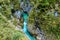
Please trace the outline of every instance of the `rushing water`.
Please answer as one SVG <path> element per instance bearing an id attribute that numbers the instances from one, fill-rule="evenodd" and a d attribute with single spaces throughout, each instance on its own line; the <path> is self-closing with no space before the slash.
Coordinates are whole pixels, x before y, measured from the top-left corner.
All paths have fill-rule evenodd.
<path id="1" fill-rule="evenodd" d="M 23 15 L 24 22 L 24 26 L 23 30 L 26 35 L 29 39 L 30 40 L 36 40 L 29 32 L 27 28 L 28 26 L 27 27 L 28 23 L 27 25 L 28 20 L 28 16 L 25 12 Z"/>

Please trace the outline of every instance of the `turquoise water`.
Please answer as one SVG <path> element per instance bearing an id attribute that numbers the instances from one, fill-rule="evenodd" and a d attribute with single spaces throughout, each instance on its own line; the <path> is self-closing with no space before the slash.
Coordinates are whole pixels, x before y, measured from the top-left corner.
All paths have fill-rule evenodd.
<path id="1" fill-rule="evenodd" d="M 28 15 L 24 13 L 23 16 L 24 21 L 24 25 L 23 30 L 26 35 L 29 39 L 30 40 L 36 40 L 29 32 L 27 26 L 28 28 L 27 24 L 28 20 Z"/>

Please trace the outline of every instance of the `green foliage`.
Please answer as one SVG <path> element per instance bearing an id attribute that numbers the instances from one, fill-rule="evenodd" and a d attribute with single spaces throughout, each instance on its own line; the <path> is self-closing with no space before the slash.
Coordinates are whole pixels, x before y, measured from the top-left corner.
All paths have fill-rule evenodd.
<path id="1" fill-rule="evenodd" d="M 7 22 L 10 20 L 7 20 L 0 12 L 0 40 L 24 40 L 24 39 L 28 40 L 25 36 L 23 32 L 15 30 L 15 28 L 12 23 L 12 26 L 11 23 Z"/>
<path id="2" fill-rule="evenodd" d="M 31 11 L 29 15 L 29 24 L 34 24 L 34 22 L 35 20 L 34 19 L 35 17 L 38 17 L 39 19 L 40 26 L 43 31 L 46 32 L 45 34 L 48 39 L 47 35 L 49 36 L 50 35 L 52 34 L 52 35 L 55 35 L 56 38 L 54 38 L 54 40 L 60 40 L 60 0 L 30 0 L 31 6 L 33 4 L 34 5 L 34 8 Z M 21 33 L 20 31 L 17 31 L 14 29 L 15 27 L 13 27 L 13 25 L 11 25 L 11 23 L 9 22 L 11 20 L 11 17 L 10 16 L 11 16 L 11 3 L 13 3 L 14 4 L 14 8 L 16 10 L 16 9 L 20 9 L 20 4 L 19 3 L 20 0 L 0 0 L 0 4 L 2 4 L 1 6 L 2 6 L 2 8 L 0 8 L 0 40 L 24 40 L 25 37 L 25 40 L 29 40 L 24 36 L 24 33 Z M 57 17 L 54 16 L 54 12 L 56 10 L 58 11 L 59 15 Z M 13 23 L 14 25 L 17 25 L 17 21 L 14 19 Z M 38 11 L 35 10 L 37 9 Z M 56 4 L 58 4 L 56 5 Z M 57 6 L 57 5 L 59 5 Z M 21 23 L 21 24 L 23 24 Z M 25 0 L 24 1 L 25 1 Z M 21 21 L 22 22 L 22 21 Z M 52 36 L 51 37 L 52 37 Z"/>
<path id="3" fill-rule="evenodd" d="M 60 31 L 59 31 L 60 30 L 60 26 L 59 25 L 60 25 L 60 21 L 59 20 L 60 20 L 60 12 L 59 12 L 60 11 L 59 8 L 60 8 L 59 4 L 60 5 L 60 1 L 59 0 L 42 0 L 40 1 L 40 0 L 34 0 L 34 1 L 32 1 L 34 3 L 34 7 L 35 5 L 38 5 L 31 11 L 30 15 L 29 15 L 30 17 L 29 17 L 29 24 L 34 24 L 34 22 L 35 20 L 34 19 L 36 17 L 39 18 L 39 23 L 40 23 L 40 26 L 41 28 L 46 33 L 45 35 L 47 36 L 47 35 L 49 36 L 50 35 L 51 35 L 51 32 L 52 34 L 55 35 L 56 38 L 54 38 L 54 40 L 60 40 L 60 33 L 59 33 Z M 58 16 L 57 17 L 54 16 L 54 12 L 55 10 L 58 10 Z M 56 7 L 56 3 L 58 6 Z M 36 11 L 36 8 L 38 11 Z M 48 35 L 48 34 L 50 34 Z M 38 2 L 37 1 L 38 1 Z M 48 38 L 48 37 L 47 37 Z M 51 40 L 52 40 L 52 39 Z"/>
<path id="4" fill-rule="evenodd" d="M 17 25 L 17 21 L 14 18 L 13 25 L 12 22 L 11 22 L 12 20 L 11 20 L 11 2 L 13 2 L 12 0 L 0 0 L 1 5 L 0 5 L 2 8 L 0 8 L 0 40 L 28 40 L 28 38 L 25 36 L 25 34 L 22 32 L 15 29 L 16 24 Z M 16 0 L 16 1 L 14 1 L 14 3 L 16 4 L 14 5 L 15 9 L 17 9 L 19 5 L 17 6 L 18 3 L 18 1 Z M 16 8 L 15 5 L 17 6 Z M 17 3 L 17 4 L 16 3 Z"/>

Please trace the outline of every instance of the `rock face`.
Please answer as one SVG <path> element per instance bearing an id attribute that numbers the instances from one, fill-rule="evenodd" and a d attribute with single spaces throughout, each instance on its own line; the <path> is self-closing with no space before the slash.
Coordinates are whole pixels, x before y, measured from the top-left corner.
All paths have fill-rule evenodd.
<path id="1" fill-rule="evenodd" d="M 36 35 L 37 34 L 36 29 L 33 25 L 29 25 L 28 28 L 28 30 L 31 34 Z"/>
<path id="2" fill-rule="evenodd" d="M 35 38 L 36 36 L 37 40 L 45 40 L 44 35 L 42 32 L 42 31 L 39 30 L 39 29 L 32 25 L 30 25 L 28 26 L 28 30 Z"/>

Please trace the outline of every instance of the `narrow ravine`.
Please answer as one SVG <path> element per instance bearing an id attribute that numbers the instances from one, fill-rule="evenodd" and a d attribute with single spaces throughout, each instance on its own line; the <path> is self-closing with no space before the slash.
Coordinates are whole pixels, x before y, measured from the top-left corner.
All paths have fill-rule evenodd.
<path id="1" fill-rule="evenodd" d="M 29 39 L 30 40 L 36 40 L 29 32 L 27 28 L 28 26 L 27 27 L 28 23 L 27 25 L 28 21 L 28 17 L 27 13 L 23 13 L 23 17 L 24 21 L 23 31 Z"/>

